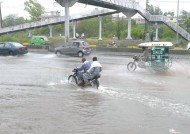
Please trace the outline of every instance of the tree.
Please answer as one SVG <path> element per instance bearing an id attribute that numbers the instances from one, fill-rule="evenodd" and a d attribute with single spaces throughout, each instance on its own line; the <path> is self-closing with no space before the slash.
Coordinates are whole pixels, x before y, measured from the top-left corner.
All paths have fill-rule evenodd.
<path id="1" fill-rule="evenodd" d="M 160 10 L 159 6 L 148 5 L 148 7 L 147 8 L 150 13 L 150 14 L 155 15 L 162 15 L 163 13 L 161 9 Z"/>
<path id="2" fill-rule="evenodd" d="M 188 12 L 184 10 L 182 10 L 181 13 L 180 17 L 182 21 L 183 21 L 190 16 L 190 12 Z"/>
<path id="3" fill-rule="evenodd" d="M 184 25 L 187 31 L 190 32 L 190 17 L 187 17 L 184 22 Z"/>
<path id="4" fill-rule="evenodd" d="M 143 37 L 144 31 L 143 29 L 137 27 L 133 27 L 131 33 L 132 31 L 132 37 L 135 39 L 141 39 Z"/>
<path id="5" fill-rule="evenodd" d="M 117 27 L 116 23 L 115 25 L 114 22 L 112 20 L 112 15 L 106 15 L 108 16 L 103 16 L 102 21 L 102 26 L 103 24 L 102 28 L 103 36 L 106 37 L 111 37 L 112 38 L 115 34 L 116 36 L 116 30 L 115 30 Z"/>
<path id="6" fill-rule="evenodd" d="M 170 15 L 172 17 L 174 17 L 174 12 L 171 12 L 169 11 L 164 13 L 165 16 Z"/>
<path id="7" fill-rule="evenodd" d="M 190 12 L 188 12 L 184 10 L 182 10 L 181 13 L 179 23 L 180 21 L 180 26 L 181 26 L 189 32 L 190 32 L 190 28 L 189 30 L 190 26 L 190 19 L 189 15 L 190 17 Z"/>
<path id="8" fill-rule="evenodd" d="M 42 35 L 49 36 L 49 31 L 48 27 L 39 27 L 41 28 L 34 29 L 33 34 L 34 35 Z"/>
<path id="9" fill-rule="evenodd" d="M 16 25 L 23 24 L 25 23 L 25 19 L 22 17 L 18 17 L 18 16 L 14 14 L 11 14 L 7 16 L 3 19 L 3 27 L 7 27 Z"/>
<path id="10" fill-rule="evenodd" d="M 99 32 L 98 26 L 99 28 L 99 23 L 98 18 L 92 18 L 90 19 L 82 20 L 77 23 L 77 25 L 76 32 L 80 34 L 83 33 L 88 37 L 97 37 L 98 35 L 98 30 Z"/>
<path id="11" fill-rule="evenodd" d="M 175 39 L 176 35 L 176 33 L 166 26 L 163 26 L 163 32 L 162 37 L 166 39 L 170 39 L 171 41 L 171 39 Z"/>
<path id="12" fill-rule="evenodd" d="M 45 8 L 39 4 L 36 0 L 27 0 L 24 4 L 25 8 L 23 9 L 25 10 L 29 13 L 32 21 L 36 21 L 40 20 L 40 16 L 44 13 Z"/>

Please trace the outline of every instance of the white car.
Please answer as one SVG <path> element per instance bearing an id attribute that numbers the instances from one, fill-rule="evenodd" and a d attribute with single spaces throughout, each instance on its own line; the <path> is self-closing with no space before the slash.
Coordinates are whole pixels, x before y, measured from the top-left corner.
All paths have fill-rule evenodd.
<path id="1" fill-rule="evenodd" d="M 190 42 L 189 42 L 186 49 L 189 50 L 190 50 Z"/>

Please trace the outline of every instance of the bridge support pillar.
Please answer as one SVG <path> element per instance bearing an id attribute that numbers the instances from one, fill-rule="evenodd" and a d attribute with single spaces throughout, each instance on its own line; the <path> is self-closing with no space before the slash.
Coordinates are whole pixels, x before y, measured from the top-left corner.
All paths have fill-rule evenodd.
<path id="1" fill-rule="evenodd" d="M 27 29 L 28 35 L 28 37 L 31 37 L 32 35 L 33 29 Z"/>
<path id="2" fill-rule="evenodd" d="M 102 16 L 98 16 L 99 20 L 99 40 L 102 40 Z"/>
<path id="3" fill-rule="evenodd" d="M 73 39 L 76 39 L 76 21 L 73 21 Z"/>
<path id="4" fill-rule="evenodd" d="M 156 22 L 153 26 L 156 30 L 156 32 L 155 41 L 159 41 L 158 36 L 158 32 L 160 31 L 158 31 L 160 27 L 161 29 L 162 25 Z"/>
<path id="5" fill-rule="evenodd" d="M 78 0 L 54 0 L 57 2 L 62 6 L 65 7 L 65 42 L 69 42 L 69 33 L 70 35 L 69 30 L 69 20 L 70 22 L 69 13 L 69 8 L 75 4 Z"/>
<path id="6" fill-rule="evenodd" d="M 65 42 L 69 42 L 69 33 L 70 35 L 69 30 L 69 24 L 70 20 L 69 15 L 69 8 L 75 4 L 78 0 L 54 0 L 62 6 L 65 7 Z"/>
<path id="7" fill-rule="evenodd" d="M 69 42 L 69 0 L 65 0 L 65 42 Z"/>
<path id="8" fill-rule="evenodd" d="M 135 15 L 137 12 L 138 11 L 132 10 L 128 10 L 127 12 L 123 12 L 123 14 L 125 14 L 127 16 L 128 20 L 128 34 L 126 38 L 127 39 L 131 40 L 132 39 L 131 34 L 131 17 Z"/>
<path id="9" fill-rule="evenodd" d="M 128 36 L 125 38 L 130 40 L 131 38 L 132 40 L 131 33 L 131 17 L 128 17 Z"/>
<path id="10" fill-rule="evenodd" d="M 52 36 L 53 30 L 53 26 L 52 25 L 48 25 L 49 31 L 50 29 L 49 37 L 54 37 Z"/>

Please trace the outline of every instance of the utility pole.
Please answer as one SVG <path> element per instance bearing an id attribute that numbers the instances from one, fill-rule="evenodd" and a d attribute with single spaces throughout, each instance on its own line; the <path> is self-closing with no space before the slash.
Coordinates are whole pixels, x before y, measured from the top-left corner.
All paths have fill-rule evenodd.
<path id="1" fill-rule="evenodd" d="M 177 45 L 179 43 L 179 39 L 178 38 L 179 38 L 178 31 L 179 19 L 178 20 L 179 16 L 179 0 L 178 1 L 177 6 Z"/>
<path id="2" fill-rule="evenodd" d="M 145 20 L 145 33 L 147 33 L 147 26 L 148 28 L 147 23 L 148 23 L 146 19 Z M 146 0 L 146 11 L 148 11 L 148 0 Z"/>
<path id="3" fill-rule="evenodd" d="M 2 28 L 2 19 L 1 6 L 2 2 L 0 0 L 0 28 Z"/>
<path id="4" fill-rule="evenodd" d="M 120 27 L 119 24 L 120 26 L 119 21 L 120 23 L 119 13 L 117 15 L 117 38 L 120 39 Z"/>

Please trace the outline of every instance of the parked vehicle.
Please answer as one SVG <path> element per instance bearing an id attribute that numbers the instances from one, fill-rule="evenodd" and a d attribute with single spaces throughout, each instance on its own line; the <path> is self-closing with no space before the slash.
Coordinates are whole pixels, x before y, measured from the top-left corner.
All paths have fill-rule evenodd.
<path id="1" fill-rule="evenodd" d="M 48 43 L 48 38 L 45 36 L 32 36 L 30 40 L 30 44 L 35 45 L 47 45 Z"/>
<path id="2" fill-rule="evenodd" d="M 190 42 L 189 42 L 186 49 L 189 50 L 190 50 Z"/>
<path id="3" fill-rule="evenodd" d="M 79 57 L 83 57 L 85 55 L 89 55 L 91 53 L 91 49 L 88 44 L 87 42 L 83 41 L 72 41 L 74 42 L 69 42 L 61 46 L 55 48 L 55 54 L 59 56 L 63 54 L 68 55 L 77 55 Z"/>
<path id="4" fill-rule="evenodd" d="M 19 55 L 28 53 L 28 48 L 25 46 L 24 46 L 21 44 L 17 42 L 3 42 L 1 43 L 0 44 L 0 55 L 10 55 L 14 56 L 15 55 Z"/>

